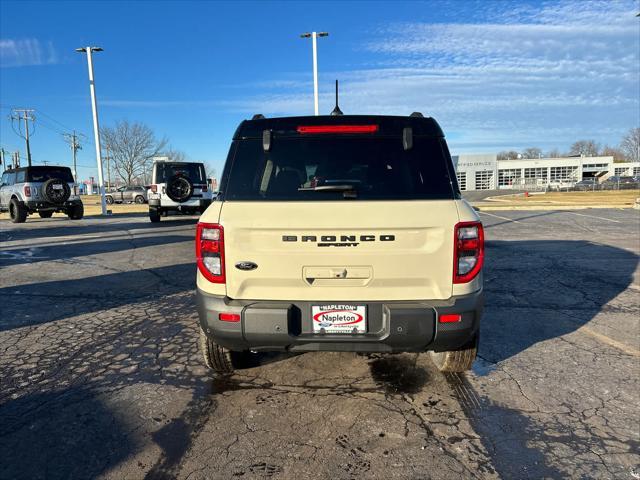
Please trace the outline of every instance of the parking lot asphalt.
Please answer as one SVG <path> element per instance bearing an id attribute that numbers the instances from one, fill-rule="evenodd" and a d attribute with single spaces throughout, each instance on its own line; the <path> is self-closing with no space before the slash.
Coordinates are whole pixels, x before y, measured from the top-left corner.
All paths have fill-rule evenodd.
<path id="1" fill-rule="evenodd" d="M 426 355 L 359 355 L 348 353 L 312 353 L 293 356 L 261 356 L 257 367 L 245 368 L 228 380 L 211 379 L 198 353 L 194 284 L 193 238 L 197 217 L 171 217 L 156 225 L 137 215 L 70 222 L 62 218 L 32 219 L 20 226 L 0 221 L 0 478 L 189 478 L 336 478 L 440 479 L 463 478 L 640 478 L 640 268 L 640 217 L 636 210 L 582 210 L 578 212 L 481 212 L 488 242 L 485 274 L 486 308 L 482 324 L 479 357 L 472 372 L 449 376 L 437 372 Z"/>

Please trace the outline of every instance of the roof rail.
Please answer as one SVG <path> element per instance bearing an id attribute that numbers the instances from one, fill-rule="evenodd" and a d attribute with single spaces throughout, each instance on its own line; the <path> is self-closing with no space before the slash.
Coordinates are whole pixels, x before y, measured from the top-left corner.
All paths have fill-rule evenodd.
<path id="1" fill-rule="evenodd" d="M 420 112 L 412 112 L 410 115 L 410 117 L 415 117 L 424 118 L 423 114 Z"/>
<path id="2" fill-rule="evenodd" d="M 251 120 L 265 119 L 265 116 L 262 114 L 254 114 Z"/>

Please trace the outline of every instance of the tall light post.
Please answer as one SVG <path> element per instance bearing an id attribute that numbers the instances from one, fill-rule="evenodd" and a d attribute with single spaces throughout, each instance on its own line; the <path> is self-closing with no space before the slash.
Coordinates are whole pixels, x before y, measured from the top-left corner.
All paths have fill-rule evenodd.
<path id="1" fill-rule="evenodd" d="M 94 77 L 93 73 L 92 52 L 100 52 L 104 49 L 97 47 L 86 46 L 88 47 L 77 48 L 75 52 L 85 53 L 87 54 L 90 89 L 93 118 L 94 134 L 96 153 L 96 157 L 98 169 L 98 183 L 101 199 L 101 211 L 103 216 L 107 214 L 103 173 L 101 149 L 98 116 Z"/>
<path id="2" fill-rule="evenodd" d="M 325 37 L 329 35 L 328 32 L 317 32 L 313 32 L 300 34 L 301 38 L 312 38 L 313 56 L 313 66 L 314 88 L 314 107 L 315 115 L 318 116 L 319 114 L 318 87 L 318 78 L 317 55 L 317 37 Z"/>

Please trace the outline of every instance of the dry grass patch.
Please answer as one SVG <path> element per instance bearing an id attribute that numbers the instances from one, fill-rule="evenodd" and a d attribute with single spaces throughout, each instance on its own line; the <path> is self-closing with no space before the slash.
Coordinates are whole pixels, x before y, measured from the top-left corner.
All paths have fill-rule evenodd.
<path id="1" fill-rule="evenodd" d="M 540 194 L 533 194 L 528 197 L 521 195 L 512 195 L 495 197 L 490 201 L 481 202 L 484 205 L 521 206 L 549 205 L 550 206 L 604 206 L 619 207 L 632 206 L 637 198 L 640 197 L 640 190 L 612 190 L 610 191 L 587 191 L 551 192 Z"/>

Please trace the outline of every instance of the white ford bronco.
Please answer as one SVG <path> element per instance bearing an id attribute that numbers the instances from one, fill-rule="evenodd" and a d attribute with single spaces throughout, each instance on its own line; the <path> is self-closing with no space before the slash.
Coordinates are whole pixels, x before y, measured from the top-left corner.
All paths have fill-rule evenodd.
<path id="1" fill-rule="evenodd" d="M 196 232 L 197 296 L 202 348 L 206 364 L 219 375 L 233 372 L 235 356 L 251 351 L 279 351 L 428 352 L 440 371 L 463 371 L 469 369 L 476 356 L 480 320 L 483 307 L 483 283 L 484 234 L 477 214 L 461 197 L 445 138 L 437 122 L 416 112 L 410 116 L 326 116 L 265 119 L 261 117 L 242 122 L 235 133 L 221 179 L 219 196 L 200 218 Z"/>

